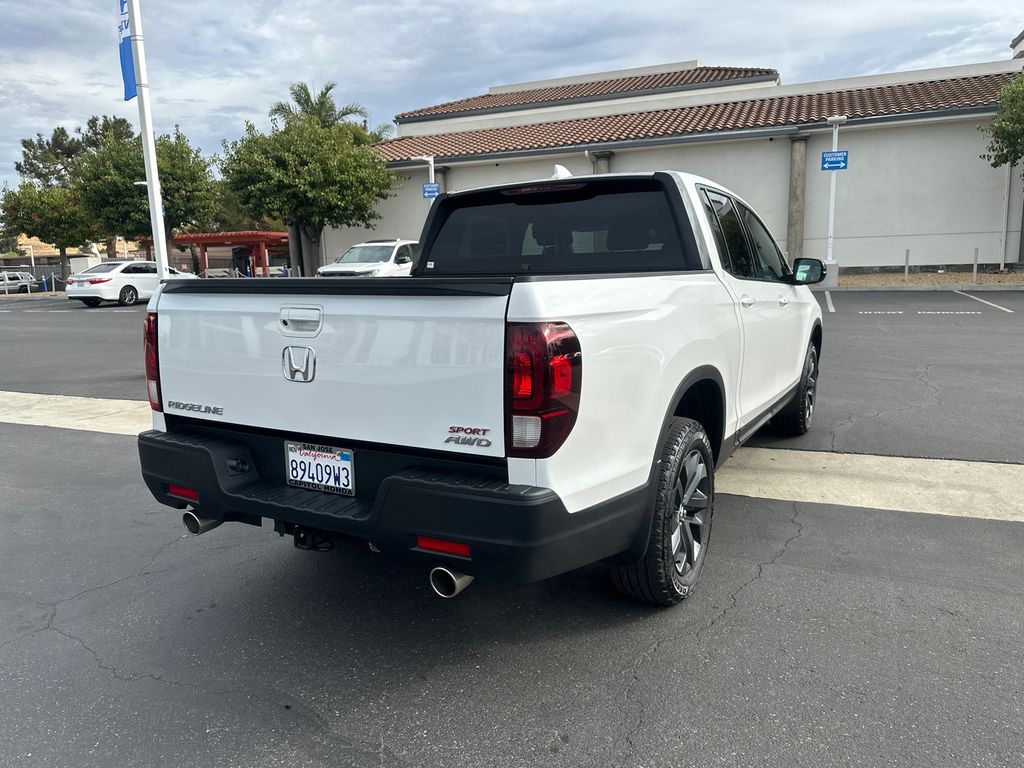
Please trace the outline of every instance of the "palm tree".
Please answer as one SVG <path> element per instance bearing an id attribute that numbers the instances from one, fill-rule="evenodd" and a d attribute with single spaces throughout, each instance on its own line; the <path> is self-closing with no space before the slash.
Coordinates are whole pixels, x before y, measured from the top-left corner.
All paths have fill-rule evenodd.
<path id="1" fill-rule="evenodd" d="M 328 82 L 314 95 L 309 85 L 300 82 L 292 84 L 289 89 L 291 101 L 279 101 L 270 109 L 269 117 L 287 122 L 297 117 L 314 117 L 326 128 L 348 121 L 350 117 L 357 116 L 365 119 L 369 114 L 362 105 L 353 102 L 338 108 L 331 93 L 337 85 L 333 82 Z"/>

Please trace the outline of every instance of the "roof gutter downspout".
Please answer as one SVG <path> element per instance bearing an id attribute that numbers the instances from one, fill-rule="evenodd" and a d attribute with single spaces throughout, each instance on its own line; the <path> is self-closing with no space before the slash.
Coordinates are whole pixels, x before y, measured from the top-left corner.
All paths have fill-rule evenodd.
<path id="1" fill-rule="evenodd" d="M 1008 232 L 1008 227 L 1012 173 L 1013 163 L 1007 163 L 1005 167 L 1006 168 L 1002 225 L 1000 244 L 1000 272 L 1005 271 L 1006 267 L 1006 256 Z M 1024 226 L 1022 226 L 1022 232 L 1021 236 L 1024 240 Z"/>

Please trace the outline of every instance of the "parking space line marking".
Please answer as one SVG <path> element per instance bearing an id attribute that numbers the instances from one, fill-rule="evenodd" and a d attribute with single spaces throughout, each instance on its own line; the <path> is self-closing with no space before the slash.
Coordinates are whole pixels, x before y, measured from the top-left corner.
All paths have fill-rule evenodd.
<path id="1" fill-rule="evenodd" d="M 1007 308 L 986 300 L 959 290 L 956 290 L 952 292 L 972 299 L 979 302 L 995 308 L 1008 313 L 1014 313 L 1014 310 Z"/>
<path id="2" fill-rule="evenodd" d="M 1024 466 L 994 463 L 755 448 L 741 448 L 715 475 L 716 492 L 752 497 L 842 506 L 1024 522 Z"/>
<path id="3" fill-rule="evenodd" d="M 835 309 L 833 304 L 833 300 L 830 291 L 825 291 L 825 296 L 828 310 L 830 313 L 834 313 Z"/>

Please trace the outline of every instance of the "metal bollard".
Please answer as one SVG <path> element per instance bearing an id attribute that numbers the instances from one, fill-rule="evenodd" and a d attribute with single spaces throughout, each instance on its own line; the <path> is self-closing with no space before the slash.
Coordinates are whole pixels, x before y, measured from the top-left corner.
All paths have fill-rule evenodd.
<path id="1" fill-rule="evenodd" d="M 910 249 L 906 249 L 905 254 L 905 266 L 904 277 L 905 283 L 909 282 L 909 273 L 910 253 Z"/>
<path id="2" fill-rule="evenodd" d="M 975 247 L 974 251 L 973 272 L 973 277 L 972 282 L 977 284 L 978 270 L 979 247 Z"/>

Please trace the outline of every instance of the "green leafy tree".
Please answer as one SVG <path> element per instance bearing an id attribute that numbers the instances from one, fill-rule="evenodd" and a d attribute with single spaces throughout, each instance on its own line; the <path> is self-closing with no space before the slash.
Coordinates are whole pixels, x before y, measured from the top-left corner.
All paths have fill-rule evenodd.
<path id="1" fill-rule="evenodd" d="M 210 220 L 201 224 L 201 229 L 214 232 L 253 231 L 282 231 L 287 227 L 281 218 L 254 215 L 244 206 L 237 193 L 225 179 L 216 179 L 215 184 L 215 200 L 214 209 Z"/>
<path id="2" fill-rule="evenodd" d="M 80 246 L 88 240 L 91 232 L 90 219 L 76 192 L 68 187 L 46 187 L 25 181 L 15 190 L 5 189 L 1 201 L 0 226 L 5 233 L 22 233 L 54 245 L 60 253 L 62 277 L 66 277 L 70 270 L 67 248 Z"/>
<path id="3" fill-rule="evenodd" d="M 390 196 L 394 180 L 383 159 L 368 146 L 356 141 L 351 130 L 342 124 L 326 126 L 314 116 L 292 118 L 267 134 L 259 133 L 250 122 L 242 139 L 224 145 L 225 155 L 222 164 L 223 177 L 250 215 L 280 218 L 289 225 L 298 225 L 312 243 L 317 254 L 324 226 L 346 227 L 355 226 L 371 227 L 380 216 L 376 210 L 377 203 Z"/>
<path id="4" fill-rule="evenodd" d="M 14 253 L 18 252 L 18 234 L 8 234 L 1 230 L 0 231 L 0 254 Z"/>
<path id="5" fill-rule="evenodd" d="M 986 153 L 981 156 L 996 168 L 1009 164 L 1014 165 L 1024 159 L 1024 74 L 1020 74 L 1008 82 L 1000 91 L 996 117 L 992 123 L 981 127 L 982 131 L 988 135 L 990 140 Z"/>
<path id="6" fill-rule="evenodd" d="M 76 160 L 72 175 L 73 186 L 80 194 L 87 211 L 109 231 L 116 231 L 129 238 L 151 234 L 148 197 L 145 186 L 135 184 L 145 179 L 145 169 L 140 136 L 134 136 L 128 141 L 108 132 L 102 138 L 96 151 L 83 154 Z M 169 242 L 173 230 L 186 228 L 210 219 L 214 211 L 216 192 L 210 161 L 188 142 L 187 138 L 176 128 L 174 134 L 157 137 L 156 149 L 164 211 L 165 235 Z"/>
<path id="7" fill-rule="evenodd" d="M 69 185 L 72 166 L 76 158 L 86 152 L 98 149 L 103 137 L 109 134 L 121 140 L 130 140 L 134 134 L 131 124 L 122 117 L 92 116 L 85 125 L 72 132 L 61 126 L 54 129 L 49 138 L 40 133 L 34 138 L 22 140 L 22 160 L 15 163 L 16 171 L 24 178 L 33 180 L 46 187 Z"/>
<path id="8" fill-rule="evenodd" d="M 996 168 L 1006 165 L 1015 166 L 1024 158 L 1024 74 L 1019 74 L 1000 89 L 996 118 L 988 125 L 981 126 L 981 130 L 990 137 L 987 151 L 980 156 Z M 1019 248 L 1018 259 L 1018 267 L 1024 263 L 1024 237 L 1022 237 Z"/>

